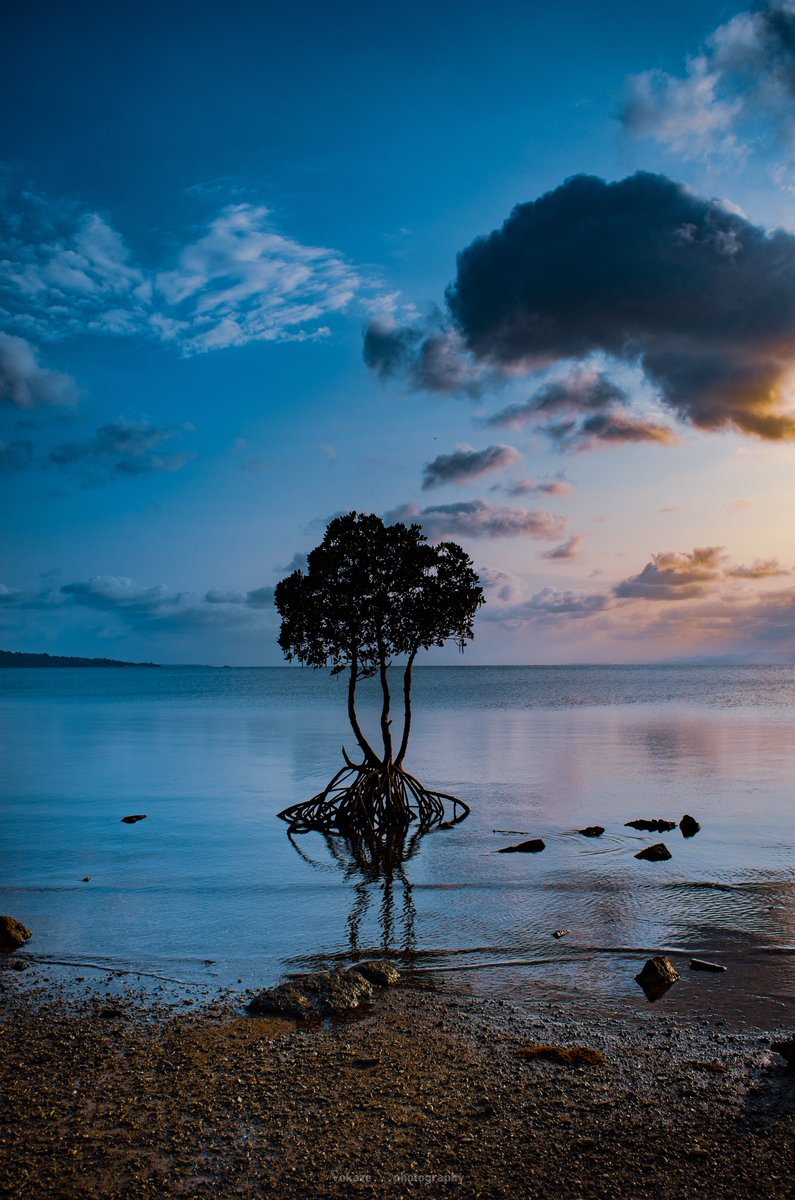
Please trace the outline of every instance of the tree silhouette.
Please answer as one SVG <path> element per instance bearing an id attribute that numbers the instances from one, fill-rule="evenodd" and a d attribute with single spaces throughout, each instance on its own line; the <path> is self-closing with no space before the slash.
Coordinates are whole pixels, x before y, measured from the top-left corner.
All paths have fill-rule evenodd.
<path id="1" fill-rule="evenodd" d="M 309 801 L 290 807 L 280 814 L 297 831 L 315 828 L 351 836 L 405 827 L 416 818 L 424 830 L 445 822 L 445 801 L 452 803 L 452 820 L 461 819 L 470 809 L 455 797 L 425 789 L 403 766 L 410 738 L 412 673 L 418 651 L 453 640 L 462 648 L 473 635 L 473 617 L 484 596 L 468 555 L 454 542 L 429 545 L 419 525 L 385 524 L 375 515 L 352 512 L 331 521 L 321 544 L 309 554 L 306 572 L 296 570 L 275 588 L 275 604 L 283 620 L 278 641 L 287 659 L 316 668 L 331 666 L 333 675 L 348 671 L 347 702 L 349 719 L 363 759 L 355 764 L 343 749 L 345 764 L 324 790 Z M 357 682 L 375 676 L 379 678 L 382 698 L 380 718 L 381 750 L 377 751 L 363 733 L 356 710 Z M 399 744 L 393 740 L 389 667 L 395 658 L 406 659 L 403 671 L 403 726 Z"/>

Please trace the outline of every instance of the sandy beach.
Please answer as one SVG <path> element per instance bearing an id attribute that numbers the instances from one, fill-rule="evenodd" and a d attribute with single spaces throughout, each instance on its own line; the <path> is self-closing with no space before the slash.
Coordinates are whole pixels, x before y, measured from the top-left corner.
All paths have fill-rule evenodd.
<path id="1" fill-rule="evenodd" d="M 144 1002 L 132 987 L 119 995 L 94 988 L 80 1000 L 5 968 L 2 973 L 3 1112 L 1 1129 L 3 1195 L 20 1200 L 48 1197 L 87 1198 L 427 1196 L 566 1198 L 789 1197 L 795 1164 L 795 1074 L 769 1046 L 772 1039 L 790 1035 L 791 1029 L 735 1029 L 724 1019 L 685 1018 L 656 1011 L 624 1017 L 547 1000 L 520 1005 L 412 986 L 410 977 L 346 1019 L 306 1023 L 245 1015 L 243 994 L 205 1004 Z M 573 1066 L 520 1057 L 520 1049 L 540 1043 L 592 1046 L 604 1055 L 603 1065 Z"/>

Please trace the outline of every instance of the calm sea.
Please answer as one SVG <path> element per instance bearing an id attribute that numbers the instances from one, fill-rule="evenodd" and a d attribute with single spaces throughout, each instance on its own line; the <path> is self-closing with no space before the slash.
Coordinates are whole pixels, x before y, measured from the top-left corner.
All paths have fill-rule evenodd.
<path id="1" fill-rule="evenodd" d="M 414 734 L 407 765 L 424 782 L 470 803 L 473 813 L 461 826 L 425 837 L 393 879 L 367 877 L 342 846 L 311 833 L 290 841 L 277 811 L 320 790 L 340 764 L 340 746 L 354 747 L 345 716 L 345 682 L 299 668 L 0 670 L 1 795 L 0 907 L 34 929 L 30 955 L 146 971 L 213 988 L 273 983 L 282 973 L 348 961 L 362 953 L 399 955 L 438 982 L 511 997 L 581 997 L 630 1010 L 648 1004 L 633 977 L 654 950 L 674 955 L 683 977 L 655 1008 L 694 1010 L 762 1020 L 792 1018 L 795 989 L 795 666 L 767 667 L 423 668 L 416 672 Z M 698 836 L 639 834 L 624 823 L 639 817 L 676 819 L 688 812 L 703 824 Z M 545 838 L 548 848 L 539 855 L 499 855 L 495 851 L 526 836 Z M 663 839 L 674 857 L 659 865 L 634 859 L 637 850 Z M 725 964 L 725 976 L 690 972 L 690 954 Z M 590 823 L 606 826 L 602 839 L 590 840 L 575 832 Z M 365 719 L 375 729 L 373 699 L 365 698 Z M 148 819 L 128 826 L 121 817 L 144 812 Z"/>

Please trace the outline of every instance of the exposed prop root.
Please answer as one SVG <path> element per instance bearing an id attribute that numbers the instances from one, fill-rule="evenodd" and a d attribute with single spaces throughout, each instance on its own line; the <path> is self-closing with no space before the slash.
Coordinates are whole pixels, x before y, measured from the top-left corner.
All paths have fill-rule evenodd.
<path id="1" fill-rule="evenodd" d="M 301 833 L 315 830 L 350 838 L 378 836 L 390 831 L 404 833 L 412 822 L 417 821 L 419 834 L 435 828 L 448 828 L 464 819 L 470 812 L 469 806 L 459 799 L 446 793 L 428 790 L 412 775 L 390 763 L 373 766 L 366 763 L 356 765 L 345 755 L 346 765 L 337 773 L 324 790 L 309 800 L 290 807 L 279 813 L 279 817 L 288 822 L 291 832 Z"/>

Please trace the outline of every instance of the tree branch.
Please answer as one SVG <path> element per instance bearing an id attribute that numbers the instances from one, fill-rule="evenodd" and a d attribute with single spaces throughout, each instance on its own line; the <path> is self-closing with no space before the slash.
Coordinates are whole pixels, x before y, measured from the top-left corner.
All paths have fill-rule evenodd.
<path id="1" fill-rule="evenodd" d="M 400 768 L 407 751 L 411 726 L 411 694 L 413 666 L 419 647 L 415 647 L 411 652 L 404 672 L 403 683 L 404 709 L 404 723 L 402 739 L 395 765 Z"/>
<path id="2" fill-rule="evenodd" d="M 381 761 L 366 739 L 360 726 L 355 706 L 355 690 L 358 677 L 358 657 L 355 650 L 352 655 L 348 685 L 348 717 L 357 741 L 365 756 L 365 761 L 372 766 L 381 766 Z"/>

